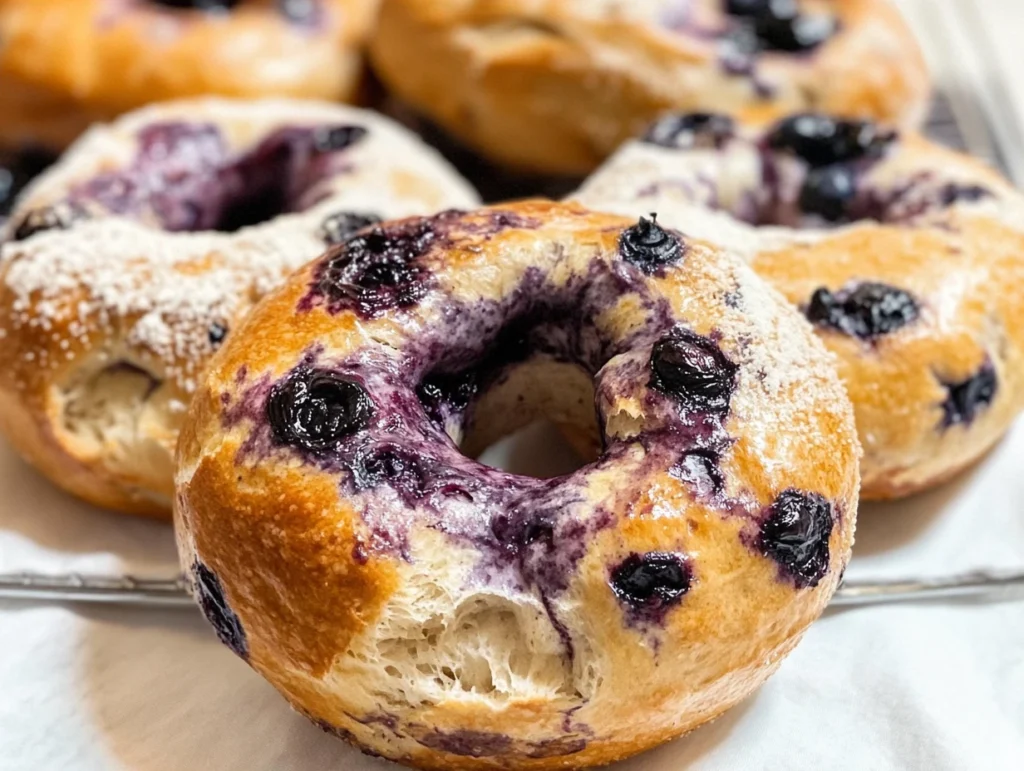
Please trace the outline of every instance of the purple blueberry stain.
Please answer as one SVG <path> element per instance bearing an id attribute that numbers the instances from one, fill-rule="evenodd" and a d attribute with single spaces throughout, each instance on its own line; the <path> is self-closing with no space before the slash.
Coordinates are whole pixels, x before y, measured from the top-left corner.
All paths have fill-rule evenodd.
<path id="1" fill-rule="evenodd" d="M 650 219 L 641 216 L 637 224 L 623 231 L 619 240 L 619 253 L 625 261 L 637 267 L 646 274 L 653 275 L 664 268 L 680 261 L 684 257 L 685 248 L 680 236 L 661 227 L 657 222 L 657 215 L 652 213 Z"/>
<path id="2" fill-rule="evenodd" d="M 948 396 L 942 404 L 943 418 L 940 427 L 945 430 L 956 425 L 970 425 L 984 409 L 991 405 L 998 393 L 998 378 L 994 367 L 988 359 L 975 374 L 961 381 L 942 382 Z"/>
<path id="3" fill-rule="evenodd" d="M 665 552 L 650 552 L 642 554 L 634 553 L 610 570 L 609 584 L 615 596 L 626 609 L 629 620 L 633 623 L 663 624 L 667 613 L 681 602 L 693 583 L 693 572 L 691 563 L 684 555 Z"/>
<path id="4" fill-rule="evenodd" d="M 653 345 L 650 362 L 651 375 L 650 386 L 671 397 L 688 411 L 722 415 L 728 412 L 730 401 L 736 386 L 738 366 L 729 360 L 714 341 L 682 328 L 677 328 Z"/>
<path id="5" fill-rule="evenodd" d="M 196 597 L 204 614 L 213 627 L 219 639 L 240 657 L 244 659 L 248 658 L 248 645 L 244 628 L 225 598 L 222 586 L 216 574 L 201 562 L 195 562 L 192 571 Z"/>
<path id="6" fill-rule="evenodd" d="M 797 588 L 816 587 L 828 570 L 830 557 L 829 544 L 835 521 L 832 507 L 826 499 L 819 494 L 790 489 L 781 493 L 767 510 L 756 539 L 756 546 L 760 553 L 774 561 L 783 575 L 793 581 Z"/>
<path id="7" fill-rule="evenodd" d="M 920 316 L 920 305 L 913 295 L 902 289 L 879 282 L 859 282 L 845 287 L 835 292 L 823 287 L 815 291 L 805 311 L 807 318 L 816 326 L 834 330 L 862 340 L 873 340 L 893 333 L 915 322 Z"/>
<path id="8" fill-rule="evenodd" d="M 274 386 L 267 402 L 267 418 L 276 439 L 281 444 L 294 446 L 313 453 L 329 452 L 344 438 L 366 427 L 374 413 L 374 405 L 363 386 L 354 380 L 344 378 L 333 372 L 300 366 L 285 379 Z"/>

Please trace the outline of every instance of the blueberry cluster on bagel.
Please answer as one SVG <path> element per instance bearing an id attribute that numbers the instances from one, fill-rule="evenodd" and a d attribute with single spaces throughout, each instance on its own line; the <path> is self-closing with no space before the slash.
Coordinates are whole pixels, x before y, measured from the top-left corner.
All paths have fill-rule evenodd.
<path id="1" fill-rule="evenodd" d="M 838 359 L 840 372 L 855 408 L 864 455 L 862 495 L 867 498 L 898 497 L 929 488 L 974 462 L 1000 438 L 1024 405 L 1024 323 L 1017 299 L 1024 290 L 1024 199 L 1006 180 L 977 160 L 932 143 L 913 132 L 902 132 L 871 121 L 842 119 L 819 113 L 800 113 L 766 126 L 746 124 L 715 113 L 666 115 L 617 153 L 572 196 L 592 208 L 631 215 L 658 210 L 661 222 L 735 250 L 803 312 Z"/>

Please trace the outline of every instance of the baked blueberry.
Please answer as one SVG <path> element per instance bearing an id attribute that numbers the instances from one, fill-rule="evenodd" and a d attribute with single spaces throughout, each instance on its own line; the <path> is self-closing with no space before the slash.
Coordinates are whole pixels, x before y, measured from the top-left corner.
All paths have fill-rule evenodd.
<path id="1" fill-rule="evenodd" d="M 719 455 L 711 450 L 694 450 L 684 454 L 670 472 L 675 477 L 690 485 L 696 495 L 705 498 L 713 496 L 724 489 L 724 477 L 719 466 Z"/>
<path id="2" fill-rule="evenodd" d="M 225 599 L 222 586 L 217 576 L 204 564 L 196 561 L 192 570 L 196 598 L 204 614 L 213 627 L 220 640 L 242 658 L 246 658 L 248 654 L 246 634 L 240 621 Z"/>
<path id="3" fill-rule="evenodd" d="M 918 303 L 912 295 L 904 290 L 880 282 L 865 282 L 833 292 L 824 287 L 815 291 L 806 310 L 807 318 L 816 325 L 830 328 L 861 339 L 874 339 L 894 332 L 912 323 L 919 317 L 920 311 Z"/>
<path id="4" fill-rule="evenodd" d="M 632 610 L 659 615 L 680 602 L 690 588 L 692 581 L 692 571 L 688 563 L 682 556 L 670 553 L 650 552 L 643 554 L 632 554 L 612 570 L 610 585 L 617 598 Z"/>
<path id="5" fill-rule="evenodd" d="M 808 173 L 800 192 L 799 205 L 804 214 L 817 216 L 828 222 L 840 222 L 851 218 L 852 205 L 857 195 L 856 172 L 849 166 L 838 164 L 821 168 L 812 168 Z"/>
<path id="6" fill-rule="evenodd" d="M 738 367 L 727 358 L 713 341 L 687 330 L 677 329 L 657 342 L 653 347 L 651 356 L 652 386 L 676 399 L 688 409 L 694 411 L 722 414 L 728 411 L 732 394 L 735 388 Z"/>
<path id="7" fill-rule="evenodd" d="M 640 217 L 638 224 L 624 230 L 619 240 L 619 252 L 623 259 L 636 266 L 649 275 L 664 267 L 680 260 L 685 252 L 680 237 L 660 227 L 657 222 L 657 215 L 652 213 L 650 219 Z"/>
<path id="8" fill-rule="evenodd" d="M 893 133 L 881 131 L 876 124 L 870 121 L 841 120 L 817 113 L 801 113 L 785 119 L 776 124 L 766 137 L 767 145 L 772 149 L 789 153 L 803 160 L 813 167 L 821 167 L 866 157 L 879 155 L 894 138 Z"/>
<path id="9" fill-rule="evenodd" d="M 815 49 L 833 36 L 838 28 L 837 20 L 833 16 L 825 14 L 801 14 L 795 0 L 769 0 L 766 10 L 753 16 L 754 30 L 764 49 L 788 52 L 803 52 Z"/>
<path id="10" fill-rule="evenodd" d="M 946 428 L 959 424 L 970 424 L 984 408 L 991 404 L 995 398 L 998 390 L 998 379 L 994 368 L 990 362 L 986 362 L 976 374 L 962 381 L 944 384 L 948 392 L 947 398 L 942 405 L 944 415 L 942 426 Z"/>
<path id="11" fill-rule="evenodd" d="M 27 148 L 12 153 L 0 152 L 0 218 L 9 214 L 16 198 L 28 183 L 53 163 L 56 159 L 55 154 L 36 148 Z"/>
<path id="12" fill-rule="evenodd" d="M 420 499 L 426 493 L 429 481 L 423 465 L 418 457 L 396 446 L 386 445 L 369 449 L 359 453 L 351 466 L 355 490 L 363 490 L 386 484 L 406 495 L 407 499 Z"/>
<path id="13" fill-rule="evenodd" d="M 324 263 L 319 273 L 317 285 L 320 291 L 329 298 L 333 311 L 348 308 L 356 311 L 366 318 L 373 318 L 390 309 L 405 308 L 415 304 L 425 295 L 428 288 L 429 272 L 416 261 L 435 242 L 437 235 L 429 220 L 414 220 L 386 228 L 378 227 L 350 238 Z"/>
<path id="14" fill-rule="evenodd" d="M 724 0 L 725 12 L 730 15 L 749 17 L 762 15 L 769 12 L 770 0 Z"/>
<path id="15" fill-rule="evenodd" d="M 227 337 L 228 331 L 227 325 L 215 320 L 208 329 L 208 338 L 211 345 L 215 348 L 219 347 Z"/>
<path id="16" fill-rule="evenodd" d="M 730 117 L 718 113 L 695 113 L 666 115 L 649 127 L 641 140 L 647 143 L 671 148 L 720 147 L 722 143 L 734 134 L 734 120 Z"/>
<path id="17" fill-rule="evenodd" d="M 381 222 L 382 218 L 378 214 L 346 211 L 333 214 L 325 218 L 321 226 L 321 236 L 327 245 L 336 245 L 342 243 L 358 231 Z"/>
<path id="18" fill-rule="evenodd" d="M 267 402 L 266 412 L 274 437 L 278 442 L 316 453 L 331 449 L 341 440 L 359 431 L 368 425 L 374 413 L 374 405 L 364 388 L 358 383 L 330 371 L 303 366 L 296 369 L 286 378 L 274 386 Z"/>
<path id="19" fill-rule="evenodd" d="M 63 230 L 67 229 L 76 222 L 87 217 L 87 213 L 77 204 L 65 201 L 49 206 L 28 211 L 14 228 L 12 240 L 19 241 L 27 239 L 35 234 L 50 230 Z"/>
<path id="20" fill-rule="evenodd" d="M 443 424 L 446 411 L 459 413 L 465 409 L 476 394 L 478 386 L 477 379 L 473 371 L 455 374 L 434 374 L 424 379 L 417 388 L 417 395 L 427 414 L 435 423 Z"/>
<path id="21" fill-rule="evenodd" d="M 313 134 L 313 146 L 316 151 L 322 153 L 337 152 L 353 145 L 360 141 L 368 134 L 368 130 L 362 126 L 353 125 L 349 126 L 343 126 L 321 127 L 316 129 Z"/>
<path id="22" fill-rule="evenodd" d="M 757 546 L 764 555 L 774 560 L 799 588 L 816 586 L 828 570 L 830 554 L 829 541 L 834 525 L 834 519 L 831 506 L 822 496 L 790 489 L 783 492 L 770 507 L 760 529 Z"/>
<path id="23" fill-rule="evenodd" d="M 988 189 L 979 185 L 961 185 L 953 183 L 949 183 L 941 188 L 939 194 L 939 200 L 942 205 L 949 206 L 958 202 L 976 202 L 988 198 L 993 197 L 993 193 Z"/>

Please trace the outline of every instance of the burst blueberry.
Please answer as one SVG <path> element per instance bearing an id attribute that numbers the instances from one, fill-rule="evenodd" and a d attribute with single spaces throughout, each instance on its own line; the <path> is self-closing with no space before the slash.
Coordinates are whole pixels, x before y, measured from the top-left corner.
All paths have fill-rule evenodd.
<path id="1" fill-rule="evenodd" d="M 766 142 L 771 149 L 791 153 L 816 168 L 878 155 L 895 139 L 893 133 L 883 131 L 872 121 L 839 120 L 819 113 L 801 113 L 785 119 L 777 124 L 767 135 Z"/>
<path id="2" fill-rule="evenodd" d="M 870 340 L 895 332 L 917 320 L 920 314 L 918 302 L 909 292 L 883 283 L 875 282 L 862 282 L 833 293 L 826 288 L 819 288 L 813 295 L 806 311 L 807 318 L 816 325 L 833 329 L 854 337 Z"/>
<path id="3" fill-rule="evenodd" d="M 730 361 L 713 341 L 686 330 L 678 329 L 657 342 L 653 348 L 651 358 L 652 386 L 674 398 L 690 411 L 723 414 L 728 411 L 732 394 L 735 389 L 738 367 Z"/>
<path id="4" fill-rule="evenodd" d="M 684 252 L 683 244 L 678 236 L 662 228 L 657 222 L 657 215 L 652 213 L 650 220 L 641 216 L 637 225 L 624 230 L 619 240 L 619 252 L 623 259 L 638 267 L 646 274 L 653 274 L 661 268 L 679 261 L 682 257 Z"/>
<path id="5" fill-rule="evenodd" d="M 719 465 L 719 455 L 711 450 L 694 450 L 684 454 L 670 472 L 675 477 L 688 484 L 697 496 L 707 498 L 716 495 L 724 489 L 725 481 Z"/>
<path id="6" fill-rule="evenodd" d="M 374 405 L 364 388 L 358 382 L 330 371 L 301 366 L 273 388 L 266 405 L 267 417 L 276 440 L 280 443 L 296 447 L 310 452 L 319 453 L 335 448 L 341 440 L 365 428 L 374 415 Z"/>
<path id="7" fill-rule="evenodd" d="M 857 188 L 856 175 L 853 169 L 844 165 L 835 165 L 822 168 L 814 168 L 809 171 L 800 192 L 799 205 L 804 214 L 816 216 L 828 222 L 840 222 L 853 218 L 853 206 L 857 197 Z"/>
<path id="8" fill-rule="evenodd" d="M 679 603 L 690 589 L 693 577 L 690 565 L 683 557 L 677 554 L 657 552 L 633 554 L 612 570 L 610 585 L 617 598 L 629 607 L 632 613 L 640 613 L 648 620 L 656 620 L 671 608 Z"/>
<path id="9" fill-rule="evenodd" d="M 321 237 L 327 245 L 336 245 L 342 243 L 357 232 L 373 225 L 379 224 L 383 219 L 377 214 L 346 211 L 329 215 L 321 224 Z"/>
<path id="10" fill-rule="evenodd" d="M 828 571 L 830 557 L 829 542 L 834 525 L 834 517 L 830 504 L 820 495 L 791 489 L 781 493 L 769 509 L 760 529 L 757 544 L 761 553 L 775 561 L 786 575 L 800 588 L 816 586 Z"/>
<path id="11" fill-rule="evenodd" d="M 948 428 L 954 425 L 963 424 L 968 425 L 974 421 L 980 412 L 994 401 L 998 391 L 998 380 L 996 372 L 991 362 L 987 361 L 976 374 L 962 381 L 943 383 L 949 395 L 942 405 L 944 415 L 942 423 L 942 428 Z"/>
<path id="12" fill-rule="evenodd" d="M 213 627 L 219 639 L 239 656 L 245 659 L 248 655 L 247 638 L 243 627 L 238 617 L 230 607 L 224 595 L 223 588 L 217 576 L 204 564 L 198 562 L 193 565 L 192 573 L 196 598 L 204 614 Z"/>
<path id="13" fill-rule="evenodd" d="M 729 116 L 711 113 L 689 113 L 666 115 L 650 126 L 642 138 L 643 142 L 671 148 L 719 147 L 734 134 L 734 120 Z"/>
<path id="14" fill-rule="evenodd" d="M 215 321 L 208 327 L 208 338 L 211 345 L 215 348 L 219 347 L 227 337 L 228 331 L 227 325 L 221 322 Z"/>

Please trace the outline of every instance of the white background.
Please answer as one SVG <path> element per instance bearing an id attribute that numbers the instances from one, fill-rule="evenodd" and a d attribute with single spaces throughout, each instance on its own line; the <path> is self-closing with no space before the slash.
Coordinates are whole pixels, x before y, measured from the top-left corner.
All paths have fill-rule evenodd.
<path id="1" fill-rule="evenodd" d="M 816 624 L 778 673 L 759 693 L 715 723 L 686 738 L 615 767 L 614 771 L 676 771 L 680 769 L 880 769 L 1014 771 L 1024 770 L 1024 603 L 907 605 L 830 612 Z M 192 611 L 151 611 L 41 606 L 0 602 L 0 769 L 21 771 L 137 769 L 141 771 L 329 769 L 364 771 L 398 768 L 360 755 L 294 715 L 269 686 L 217 642 L 209 628 Z M 939 575 L 979 568 L 1024 567 L 1024 425 L 1020 425 L 979 467 L 946 487 L 906 503 L 862 507 L 850 578 Z M 91 510 L 53 490 L 0 444 L 0 570 L 170 573 L 176 569 L 170 527 Z M 957 46 L 968 27 L 955 24 L 937 62 L 986 78 L 997 68 L 1007 75 L 1003 92 L 1015 94 L 1011 109 L 1024 119 L 1024 2 L 976 0 L 992 46 L 979 57 Z M 904 0 L 926 11 L 924 22 L 970 0 Z M 543 464 L 554 442 L 533 432 L 537 450 L 524 454 Z M 992 91 L 992 98 L 1006 107 L 1006 97 Z"/>

